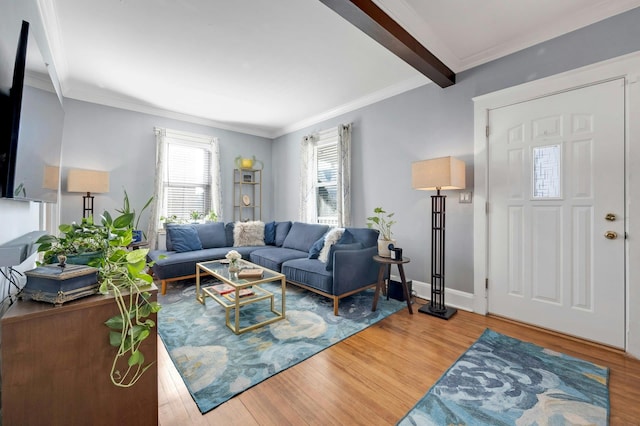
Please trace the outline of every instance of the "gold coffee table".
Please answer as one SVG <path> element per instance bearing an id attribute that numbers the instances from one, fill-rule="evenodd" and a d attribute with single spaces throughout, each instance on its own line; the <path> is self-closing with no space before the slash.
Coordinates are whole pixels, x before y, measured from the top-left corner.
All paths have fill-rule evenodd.
<path id="1" fill-rule="evenodd" d="M 228 263 L 225 259 L 196 263 L 196 299 L 203 305 L 207 297 L 212 298 L 225 309 L 226 325 L 236 334 L 240 334 L 280 320 L 285 318 L 285 304 L 286 284 L 285 275 L 259 266 L 243 260 L 239 261 L 240 269 L 259 268 L 263 270 L 262 278 L 238 278 L 229 272 Z M 276 316 L 240 329 L 240 310 L 243 306 L 270 299 L 270 309 Z M 213 276 L 223 283 L 231 286 L 235 290 L 228 294 L 233 294 L 232 299 L 207 288 L 201 288 L 200 283 L 201 274 Z M 281 282 L 281 311 L 276 311 L 274 304 L 274 294 L 260 287 L 260 284 L 279 281 Z M 240 291 L 250 287 L 254 294 L 247 296 L 239 297 Z M 230 311 L 235 309 L 235 319 L 233 325 L 230 320 Z"/>

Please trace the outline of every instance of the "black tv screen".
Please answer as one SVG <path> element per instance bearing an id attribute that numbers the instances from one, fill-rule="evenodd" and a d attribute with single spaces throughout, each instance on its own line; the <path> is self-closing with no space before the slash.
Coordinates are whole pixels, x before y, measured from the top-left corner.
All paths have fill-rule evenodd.
<path id="1" fill-rule="evenodd" d="M 16 54 L 12 85 L 7 102 L 10 118 L 6 135 L 0 147 L 0 162 L 2 197 L 16 199 L 55 203 L 58 201 L 60 168 L 60 161 L 64 112 L 37 43 L 33 36 L 29 34 L 29 24 L 23 20 Z"/>

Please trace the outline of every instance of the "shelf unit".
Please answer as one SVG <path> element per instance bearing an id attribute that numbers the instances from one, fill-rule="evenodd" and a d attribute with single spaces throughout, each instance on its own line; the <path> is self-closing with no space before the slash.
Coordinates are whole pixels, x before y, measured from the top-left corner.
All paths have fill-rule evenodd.
<path id="1" fill-rule="evenodd" d="M 239 221 L 247 221 L 262 220 L 262 170 L 254 169 L 234 169 L 234 174 L 233 178 L 234 186 L 234 220 Z"/>

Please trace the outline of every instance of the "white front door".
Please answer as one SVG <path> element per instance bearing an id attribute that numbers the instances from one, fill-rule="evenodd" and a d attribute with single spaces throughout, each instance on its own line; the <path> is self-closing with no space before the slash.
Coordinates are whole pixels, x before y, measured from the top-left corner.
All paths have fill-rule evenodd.
<path id="1" fill-rule="evenodd" d="M 624 79 L 618 79 L 489 111 L 488 210 L 488 310 L 492 313 L 624 349 L 625 300 L 624 218 Z"/>

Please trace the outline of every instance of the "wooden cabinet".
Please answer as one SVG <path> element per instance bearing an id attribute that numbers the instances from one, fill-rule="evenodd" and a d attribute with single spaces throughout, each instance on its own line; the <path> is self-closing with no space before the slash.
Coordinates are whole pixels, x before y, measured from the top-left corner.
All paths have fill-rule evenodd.
<path id="1" fill-rule="evenodd" d="M 234 220 L 238 221 L 261 220 L 262 216 L 262 170 L 252 169 L 234 169 Z"/>
<path id="2" fill-rule="evenodd" d="M 108 328 L 103 323 L 118 312 L 113 297 L 97 295 L 73 301 L 58 307 L 50 304 L 20 299 L 9 309 L 1 321 L 2 385 L 2 424 L 9 425 L 122 425 L 128 424 L 145 425 L 158 425 L 157 327 L 152 328 L 152 334 L 144 341 L 141 349 L 147 361 L 156 361 L 132 388 L 119 388 L 112 384 L 109 375 L 116 349 L 108 344 Z M 153 301 L 157 296 L 157 289 L 153 289 Z M 157 322 L 155 313 L 151 318 Z"/>

